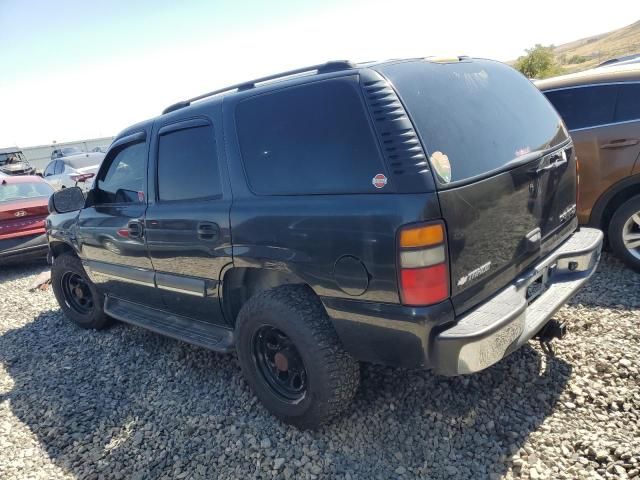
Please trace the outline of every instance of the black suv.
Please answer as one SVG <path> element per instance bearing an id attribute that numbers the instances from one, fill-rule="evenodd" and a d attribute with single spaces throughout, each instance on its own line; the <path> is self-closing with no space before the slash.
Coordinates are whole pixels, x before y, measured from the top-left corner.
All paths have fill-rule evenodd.
<path id="1" fill-rule="evenodd" d="M 415 59 L 363 64 L 332 62 L 240 84 L 173 105 L 156 118 L 130 127 L 116 137 L 85 200 L 79 189 L 69 188 L 52 197 L 48 222 L 54 292 L 64 313 L 82 327 L 99 329 L 116 319 L 220 352 L 236 351 L 248 383 L 267 408 L 284 421 L 306 428 L 318 426 L 347 408 L 359 384 L 359 360 L 409 368 L 427 368 L 444 375 L 470 374 L 492 365 L 542 331 L 552 316 L 597 268 L 603 238 L 600 230 L 576 227 L 576 161 L 570 138 L 560 118 L 542 94 L 522 75 L 502 63 L 461 57 L 447 60 Z"/>

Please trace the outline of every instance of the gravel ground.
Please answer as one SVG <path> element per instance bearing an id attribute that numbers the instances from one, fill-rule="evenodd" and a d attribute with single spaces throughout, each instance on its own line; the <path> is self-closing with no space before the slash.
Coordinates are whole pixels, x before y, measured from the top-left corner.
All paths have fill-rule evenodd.
<path id="1" fill-rule="evenodd" d="M 557 317 L 570 322 L 569 335 L 556 346 L 556 357 L 549 357 L 533 342 L 486 371 L 469 377 L 443 378 L 421 371 L 406 371 L 376 366 L 364 366 L 362 384 L 350 413 L 318 432 L 301 432 L 276 422 L 255 400 L 243 380 L 235 357 L 219 355 L 122 324 L 101 332 L 79 330 L 62 316 L 50 290 L 28 293 L 27 286 L 44 267 L 3 268 L 0 277 L 0 479 L 114 478 L 119 479 L 176 478 L 498 478 L 640 478 L 640 275 L 633 274 L 611 257 L 605 257 L 595 278 Z"/>

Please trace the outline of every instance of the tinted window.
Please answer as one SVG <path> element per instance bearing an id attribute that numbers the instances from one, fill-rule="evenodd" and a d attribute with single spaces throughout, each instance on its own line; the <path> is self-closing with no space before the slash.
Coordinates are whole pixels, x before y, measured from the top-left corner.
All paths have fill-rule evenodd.
<path id="1" fill-rule="evenodd" d="M 49 176 L 54 174 L 55 164 L 55 160 L 54 162 L 50 162 L 45 169 L 43 173 L 43 176 Z"/>
<path id="2" fill-rule="evenodd" d="M 614 122 L 614 111 L 616 103 L 617 86 L 613 85 L 604 86 L 591 86 L 545 92 L 548 98 L 563 118 L 569 130 L 591 127 Z"/>
<path id="3" fill-rule="evenodd" d="M 239 103 L 236 111 L 238 132 L 244 165 L 252 191 L 258 194 L 307 194 L 380 192 L 372 184 L 373 177 L 384 170 L 360 95 L 356 77 L 350 77 L 307 84 L 249 98 Z"/>
<path id="4" fill-rule="evenodd" d="M 433 170 L 442 174 L 438 179 L 443 183 L 459 181 L 507 167 L 509 163 L 528 153 L 546 149 L 556 145 L 567 139 L 567 135 L 557 114 L 541 93 L 523 76 L 512 68 L 498 62 L 475 60 L 443 64 L 425 61 L 407 62 L 385 66 L 382 70 L 393 83 L 411 116 L 417 130 L 429 153 Z"/>
<path id="5" fill-rule="evenodd" d="M 64 170 L 64 162 L 58 160 L 58 161 L 55 162 L 55 167 L 54 174 L 56 175 L 61 174 Z"/>
<path id="6" fill-rule="evenodd" d="M 640 119 L 640 84 L 636 83 L 637 84 L 624 84 L 618 85 L 618 96 L 615 117 L 614 116 L 615 121 L 624 121 Z"/>
<path id="7" fill-rule="evenodd" d="M 102 170 L 97 180 L 97 203 L 132 203 L 141 201 L 145 190 L 146 148 L 146 143 L 137 143 L 125 147 L 112 157 L 106 170 Z"/>
<path id="8" fill-rule="evenodd" d="M 158 162 L 158 198 L 162 201 L 170 201 L 190 199 L 212 198 L 221 195 L 221 187 L 214 133 L 212 126 L 203 126 L 174 131 L 161 135 L 159 139 Z"/>

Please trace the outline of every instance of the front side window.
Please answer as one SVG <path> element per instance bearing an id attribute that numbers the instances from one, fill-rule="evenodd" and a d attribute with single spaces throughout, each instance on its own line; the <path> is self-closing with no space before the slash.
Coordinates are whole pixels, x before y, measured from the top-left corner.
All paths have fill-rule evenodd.
<path id="1" fill-rule="evenodd" d="M 209 199 L 218 197 L 222 194 L 214 132 L 212 127 L 208 125 L 178 130 L 174 130 L 159 136 L 157 173 L 158 179 L 158 200 L 163 201 L 175 201 L 191 199 Z"/>
<path id="2" fill-rule="evenodd" d="M 592 86 L 580 87 L 545 92 L 546 96 L 554 106 L 565 122 L 569 130 L 593 127 L 614 122 L 614 112 L 616 104 L 617 85 Z"/>
<path id="3" fill-rule="evenodd" d="M 640 83 L 630 83 L 628 84 L 622 84 L 618 86 L 618 93 L 615 117 L 615 121 L 625 121 L 640 120 Z"/>
<path id="4" fill-rule="evenodd" d="M 236 111 L 236 119 L 242 157 L 248 180 L 253 192 L 260 195 L 367 193 L 378 192 L 371 180 L 384 169 L 360 94 L 357 77 L 343 77 L 338 79 L 321 81 L 255 96 L 239 102 Z"/>
<path id="5" fill-rule="evenodd" d="M 144 200 L 145 175 L 147 152 L 145 143 L 141 142 L 126 146 L 118 151 L 110 160 L 106 169 L 102 169 L 97 180 L 96 197 L 96 202 L 100 204 L 111 203 L 138 203 Z"/>

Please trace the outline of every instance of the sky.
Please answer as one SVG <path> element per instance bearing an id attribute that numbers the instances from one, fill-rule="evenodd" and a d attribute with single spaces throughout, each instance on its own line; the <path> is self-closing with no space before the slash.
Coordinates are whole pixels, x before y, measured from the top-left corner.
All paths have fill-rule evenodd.
<path id="1" fill-rule="evenodd" d="M 500 1 L 357 0 L 287 1 L 114 0 L 101 2 L 73 0 L 0 0 L 0 148 L 15 145 L 23 147 L 114 135 L 130 124 L 158 115 L 167 105 L 220 87 L 277 72 L 334 59 L 361 61 L 436 55 L 468 55 L 505 61 L 514 59 L 536 43 L 556 45 L 625 26 L 640 18 L 639 0 L 606 0 L 607 8 L 585 8 L 584 0 L 538 0 L 534 2 Z"/>

